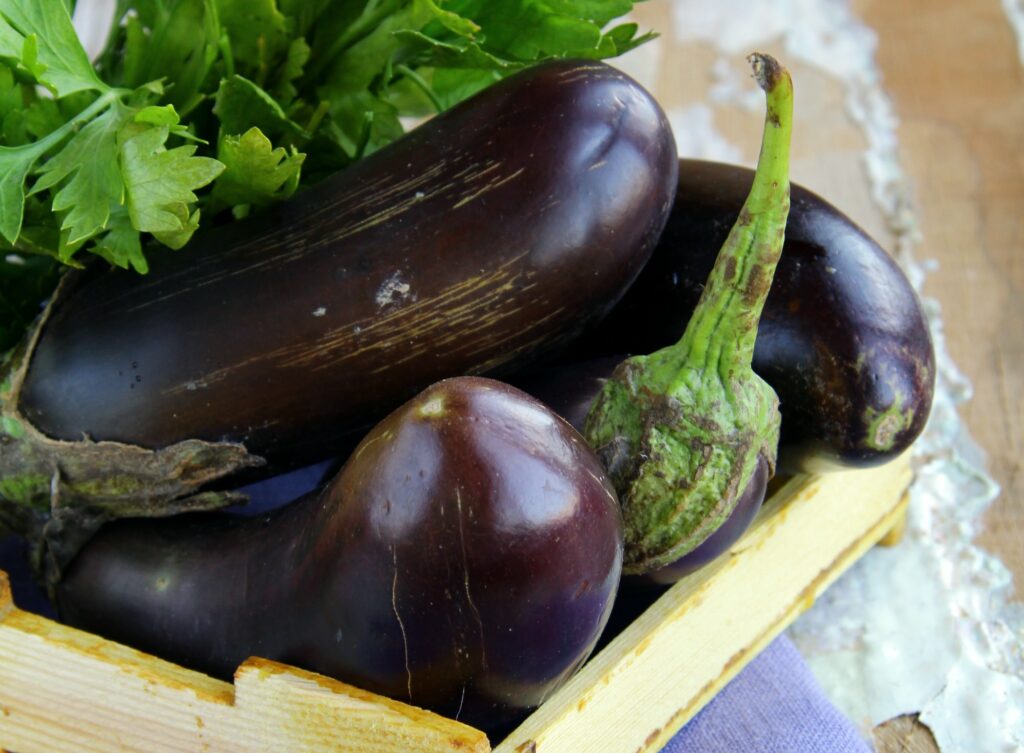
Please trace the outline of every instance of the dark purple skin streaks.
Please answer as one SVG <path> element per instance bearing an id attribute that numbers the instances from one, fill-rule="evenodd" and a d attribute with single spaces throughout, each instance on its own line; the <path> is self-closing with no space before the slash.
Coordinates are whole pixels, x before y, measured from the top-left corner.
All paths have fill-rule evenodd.
<path id="1" fill-rule="evenodd" d="M 502 383 L 477 377 L 439 382 L 377 424 L 326 489 L 263 516 L 192 515 L 163 520 L 122 520 L 105 527 L 81 552 L 58 587 L 61 618 L 73 625 L 228 679 L 238 664 L 251 655 L 289 662 L 458 719 L 490 732 L 506 729 L 554 691 L 591 652 L 607 620 L 620 579 L 622 556 L 621 518 L 617 501 L 594 453 L 568 424 L 534 399 Z"/>

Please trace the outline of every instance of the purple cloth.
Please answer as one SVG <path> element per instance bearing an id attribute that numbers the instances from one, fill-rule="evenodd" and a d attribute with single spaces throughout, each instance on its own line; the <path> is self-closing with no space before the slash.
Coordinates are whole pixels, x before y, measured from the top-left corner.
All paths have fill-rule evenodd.
<path id="1" fill-rule="evenodd" d="M 849 720 L 828 701 L 802 658 L 790 641 L 784 635 L 774 641 L 705 706 L 663 749 L 661 753 L 870 753 L 870 748 Z"/>

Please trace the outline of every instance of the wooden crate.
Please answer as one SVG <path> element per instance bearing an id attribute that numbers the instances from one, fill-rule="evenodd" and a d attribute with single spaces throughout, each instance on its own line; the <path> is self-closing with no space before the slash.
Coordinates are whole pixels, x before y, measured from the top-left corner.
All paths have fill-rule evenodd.
<path id="1" fill-rule="evenodd" d="M 749 532 L 731 550 L 709 566 L 671 588 L 600 651 L 567 684 L 494 749 L 494 753 L 629 753 L 658 750 L 678 729 L 845 570 L 875 544 L 900 528 L 912 473 L 906 458 L 877 469 L 794 477 L 775 491 Z M 242 664 L 231 685 L 20 610 L 12 604 L 6 577 L 0 572 L 0 747 L 20 753 L 55 753 L 87 751 L 249 753 L 279 751 L 319 753 L 490 751 L 485 735 L 470 727 L 305 671 L 255 658 Z"/>

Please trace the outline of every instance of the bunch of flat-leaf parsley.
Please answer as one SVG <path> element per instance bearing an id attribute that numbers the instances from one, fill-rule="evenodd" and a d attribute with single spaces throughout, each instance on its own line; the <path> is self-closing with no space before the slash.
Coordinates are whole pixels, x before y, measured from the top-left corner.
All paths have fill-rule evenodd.
<path id="1" fill-rule="evenodd" d="M 237 217 L 282 198 L 401 136 L 401 116 L 420 116 L 448 107 L 522 66 L 551 57 L 610 58 L 647 40 L 633 24 L 608 25 L 633 7 L 631 0 L 118 0 L 106 49 L 91 63 L 71 24 L 74 0 L 0 0 L 0 251 L 0 351 L 13 344 L 38 309 L 61 264 L 79 266 L 91 253 L 117 266 L 147 271 L 146 251 L 154 242 L 176 249 L 185 244 L 203 221 L 228 211 Z"/>

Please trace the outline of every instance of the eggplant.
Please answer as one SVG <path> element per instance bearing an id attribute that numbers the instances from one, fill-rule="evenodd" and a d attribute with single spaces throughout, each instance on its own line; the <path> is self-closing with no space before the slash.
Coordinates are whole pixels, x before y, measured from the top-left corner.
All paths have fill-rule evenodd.
<path id="1" fill-rule="evenodd" d="M 113 268 L 91 274 L 58 302 L 33 353 L 19 402 L 24 416 L 45 434 L 70 441 L 88 436 L 155 448 L 194 438 L 243 443 L 252 452 L 272 459 L 311 447 L 327 453 L 340 430 L 378 418 L 440 377 L 493 370 L 565 339 L 608 310 L 636 277 L 660 233 L 673 197 L 677 169 L 672 137 L 662 111 L 640 85 L 600 62 L 556 62 L 510 77 L 301 195 L 248 221 L 233 223 L 203 235 L 180 254 L 160 254 L 146 279 Z"/>
<path id="2" fill-rule="evenodd" d="M 610 356 L 567 365 L 547 367 L 528 371 L 512 380 L 513 384 L 548 406 L 580 432 L 584 431 L 587 415 L 606 382 L 627 356 Z M 750 482 L 740 495 L 733 509 L 715 531 L 690 551 L 668 564 L 640 575 L 630 575 L 623 579 L 623 585 L 631 588 L 670 584 L 699 569 L 729 549 L 747 530 L 761 509 L 767 485 L 772 473 L 766 458 L 760 457 Z"/>
<path id="3" fill-rule="evenodd" d="M 441 381 L 390 415 L 368 434 L 338 474 L 323 490 L 256 519 L 209 512 L 157 520 L 124 519 L 107 525 L 78 554 L 57 589 L 57 606 L 65 622 L 227 679 L 250 654 L 280 660 L 454 717 L 490 732 L 507 727 L 545 699 L 586 659 L 608 617 L 622 570 L 622 525 L 617 500 L 596 456 L 576 431 L 538 401 L 503 383 L 475 376 Z"/>
<path id="4" fill-rule="evenodd" d="M 774 472 L 780 427 L 778 399 L 772 388 L 751 369 L 759 321 L 781 253 L 789 206 L 789 164 L 794 88 L 788 71 L 770 56 L 755 53 L 749 57 L 756 81 L 766 94 L 766 113 L 758 165 L 750 191 L 712 267 L 698 304 L 679 341 L 647 355 L 630 357 L 619 364 L 602 386 L 587 412 L 583 434 L 600 457 L 619 496 L 624 518 L 624 574 L 641 575 L 658 572 L 668 578 L 690 566 L 700 546 L 718 547 L 738 529 L 737 507 L 745 511 L 763 502 L 768 480 Z"/>
<path id="5" fill-rule="evenodd" d="M 664 227 L 677 181 L 677 156 L 665 114 L 643 88 L 616 69 L 595 61 L 554 61 L 510 76 L 303 194 L 250 218 L 198 234 L 182 252 L 156 255 L 147 278 L 98 266 L 64 280 L 40 325 L 0 384 L 3 413 L 0 478 L 18 494 L 0 493 L 0 522 L 46 529 L 46 547 L 59 566 L 77 547 L 60 540 L 60 530 L 89 530 L 90 516 L 161 515 L 231 501 L 194 493 L 214 480 L 267 461 L 276 469 L 329 457 L 389 411 L 439 378 L 468 374 L 500 374 L 562 346 L 606 313 L 640 272 Z M 48 524 L 57 511 L 77 510 L 79 519 Z M 28 525 L 9 511 L 13 505 L 35 511 Z"/>
<path id="6" fill-rule="evenodd" d="M 752 366 L 779 394 L 782 422 L 778 462 L 782 471 L 820 471 L 881 465 L 906 451 L 924 429 L 934 394 L 935 356 L 927 321 L 912 285 L 890 255 L 840 210 L 807 189 L 794 184 L 783 252 L 761 319 Z M 648 352 L 674 341 L 682 334 L 700 296 L 707 275 L 752 182 L 753 172 L 740 166 L 680 159 L 679 186 L 666 230 L 643 273 L 605 321 L 564 360 L 587 360 L 610 354 Z"/>

